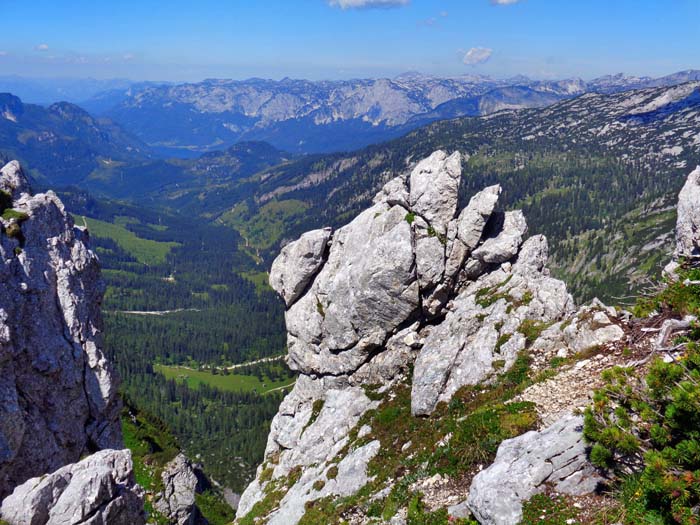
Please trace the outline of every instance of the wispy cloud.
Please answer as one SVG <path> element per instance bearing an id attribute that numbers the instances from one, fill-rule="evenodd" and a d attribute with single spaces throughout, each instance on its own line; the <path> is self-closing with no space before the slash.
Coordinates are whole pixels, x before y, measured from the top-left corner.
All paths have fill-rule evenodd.
<path id="1" fill-rule="evenodd" d="M 131 61 L 135 59 L 135 55 L 131 53 L 127 53 L 123 55 L 122 58 L 125 61 Z"/>
<path id="2" fill-rule="evenodd" d="M 447 18 L 450 14 L 446 11 L 442 11 L 436 16 L 430 17 L 419 21 L 417 25 L 422 26 L 432 27 L 438 25 L 441 18 Z"/>
<path id="3" fill-rule="evenodd" d="M 8 55 L 8 52 L 3 50 L 0 50 L 0 57 L 3 57 Z"/>
<path id="4" fill-rule="evenodd" d="M 327 0 L 329 5 L 333 7 L 338 7 L 344 10 L 349 9 L 385 8 L 405 6 L 409 4 L 411 0 Z"/>
<path id="5" fill-rule="evenodd" d="M 509 5 L 514 4 L 519 2 L 521 0 L 491 0 L 491 4 L 496 5 Z"/>
<path id="6" fill-rule="evenodd" d="M 467 65 L 476 65 L 481 64 L 487 62 L 490 58 L 493 52 L 493 50 L 489 48 L 479 47 L 473 47 L 467 51 L 464 55 L 463 59 L 463 63 Z"/>
<path id="7" fill-rule="evenodd" d="M 37 51 L 48 51 L 49 49 L 49 45 L 45 43 L 41 43 L 41 44 L 36 45 L 34 49 Z"/>

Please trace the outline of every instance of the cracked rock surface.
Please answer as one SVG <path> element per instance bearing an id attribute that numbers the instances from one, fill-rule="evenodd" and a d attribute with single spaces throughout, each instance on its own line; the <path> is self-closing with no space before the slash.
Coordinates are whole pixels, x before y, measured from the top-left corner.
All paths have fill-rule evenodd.
<path id="1" fill-rule="evenodd" d="M 97 257 L 88 247 L 88 234 L 76 226 L 53 191 L 31 196 L 26 178 L 15 160 L 0 169 L 0 188 L 6 207 L 16 210 L 13 219 L 1 219 L 0 248 L 0 407 L 0 500 L 29 478 L 53 471 L 99 449 L 122 447 L 122 439 L 119 419 L 120 403 L 117 395 L 118 381 L 102 350 L 102 324 L 100 311 L 103 289 Z"/>
<path id="2" fill-rule="evenodd" d="M 475 476 L 471 485 L 467 504 L 476 519 L 483 525 L 511 525 L 519 522 L 522 517 L 522 502 L 543 491 L 547 484 L 561 494 L 580 495 L 592 492 L 602 479 L 588 461 L 582 433 L 583 420 L 581 416 L 567 415 L 540 432 L 532 431 L 505 441 L 500 445 L 493 464 Z"/>
<path id="3" fill-rule="evenodd" d="M 204 479 L 200 466 L 193 464 L 184 454 L 180 453 L 170 462 L 166 465 L 161 475 L 164 488 L 154 503 L 154 508 L 169 519 L 173 525 L 205 525 L 206 521 L 201 516 L 196 504 L 196 493 L 202 492 Z"/>
<path id="4" fill-rule="evenodd" d="M 102 450 L 79 462 L 65 466 L 50 474 L 30 479 L 15 489 L 13 493 L 4 500 L 0 509 L 0 517 L 11 525 L 142 525 L 146 522 L 143 507 L 143 491 L 135 482 L 130 450 Z"/>

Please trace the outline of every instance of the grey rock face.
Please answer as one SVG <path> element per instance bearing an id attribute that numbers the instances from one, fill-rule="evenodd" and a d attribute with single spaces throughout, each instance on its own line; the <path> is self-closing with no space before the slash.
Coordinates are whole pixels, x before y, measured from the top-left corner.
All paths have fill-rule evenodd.
<path id="1" fill-rule="evenodd" d="M 280 503 L 279 509 L 270 516 L 268 523 L 295 525 L 304 513 L 305 503 L 334 494 L 345 496 L 352 494 L 367 482 L 366 466 L 378 451 L 378 442 L 372 442 L 348 455 L 337 464 L 337 476 L 333 479 L 328 479 L 327 473 L 332 461 L 348 442 L 350 432 L 357 424 L 362 414 L 378 405 L 377 401 L 371 401 L 360 387 L 337 388 L 332 378 L 316 380 L 302 374 L 298 379 L 294 389 L 283 401 L 272 423 L 266 451 L 266 458 L 276 457 L 270 482 L 261 482 L 262 465 L 258 472 L 258 476 L 246 489 L 240 500 L 237 514 L 239 518 L 248 514 L 255 504 L 263 498 L 266 485 L 286 476 L 296 467 L 302 467 L 302 476 L 289 490 Z M 313 488 L 317 481 L 323 481 L 323 489 Z M 320 411 L 314 413 L 314 405 L 321 406 Z"/>
<path id="2" fill-rule="evenodd" d="M 473 257 L 485 263 L 495 263 L 499 264 L 509 260 L 516 255 L 525 235 L 527 231 L 527 224 L 521 211 L 506 212 L 502 217 L 502 221 L 493 221 L 493 231 L 489 232 L 492 235 L 480 246 L 473 253 Z"/>
<path id="3" fill-rule="evenodd" d="M 143 490 L 135 483 L 130 450 L 102 450 L 77 463 L 67 465 L 48 475 L 30 479 L 15 489 L 13 493 L 4 500 L 0 509 L 0 516 L 11 525 L 141 525 L 145 523 L 145 515 L 143 511 Z"/>
<path id="4" fill-rule="evenodd" d="M 676 229 L 676 257 L 691 256 L 700 256 L 700 166 L 698 166 L 688 177 L 686 182 L 680 193 L 677 207 L 678 213 Z"/>
<path id="5" fill-rule="evenodd" d="M 199 512 L 196 506 L 195 494 L 198 492 L 199 480 L 194 467 L 191 462 L 184 454 L 180 453 L 166 466 L 162 473 L 164 489 L 154 504 L 155 509 L 168 518 L 175 525 L 196 525 L 204 522 L 199 516 Z"/>
<path id="6" fill-rule="evenodd" d="M 461 242 L 465 245 L 466 249 L 470 252 L 476 247 L 482 236 L 486 224 L 494 210 L 501 192 L 501 185 L 495 185 L 486 188 L 472 197 L 469 203 L 459 215 L 457 222 L 457 236 Z"/>
<path id="7" fill-rule="evenodd" d="M 30 196 L 26 180 L 14 161 L 2 169 L 0 187 L 13 196 L 12 208 L 26 215 L 26 220 L 0 220 L 3 230 L 0 234 L 0 409 L 0 500 L 26 480 L 74 462 L 92 450 L 122 447 L 116 374 L 102 353 L 102 324 L 100 311 L 103 289 L 97 257 L 88 248 L 88 234 L 76 227 L 54 192 Z"/>
<path id="8" fill-rule="evenodd" d="M 410 209 L 423 218 L 440 234 L 446 234 L 448 223 L 454 218 L 457 207 L 458 195 L 461 173 L 461 154 L 456 152 L 449 156 L 443 151 L 439 150 L 427 158 L 419 162 L 411 172 L 409 180 L 410 194 Z"/>
<path id="9" fill-rule="evenodd" d="M 332 231 L 329 227 L 304 233 L 298 240 L 285 246 L 271 267 L 269 280 L 271 287 L 281 295 L 287 306 L 294 302 L 302 293 L 320 267 L 323 265 L 328 243 L 331 237 Z"/>
<path id="10" fill-rule="evenodd" d="M 402 207 L 378 203 L 362 213 L 353 222 L 335 232 L 327 261 L 306 293 L 293 304 L 286 313 L 288 335 L 289 363 L 292 368 L 305 373 L 336 374 L 351 373 L 367 360 L 368 354 L 383 345 L 391 331 L 409 318 L 419 305 L 419 291 L 414 264 L 413 239 L 412 229 L 406 219 L 407 211 Z"/>
<path id="11" fill-rule="evenodd" d="M 601 479 L 587 459 L 582 433 L 583 417 L 568 415 L 541 432 L 533 431 L 503 442 L 499 447 L 495 461 L 491 466 L 477 474 L 472 481 L 467 504 L 481 525 L 511 525 L 519 522 L 522 517 L 522 502 L 543 491 L 546 484 L 562 494 L 583 495 L 594 491 Z"/>
<path id="12" fill-rule="evenodd" d="M 529 320 L 544 323 L 553 322 L 572 312 L 574 305 L 564 283 L 548 276 L 544 264 L 547 258 L 547 243 L 543 236 L 534 236 L 523 244 L 520 256 L 514 264 L 507 263 L 490 272 L 485 272 L 458 292 L 443 321 L 432 329 L 426 338 L 415 362 L 411 396 L 412 414 L 427 415 L 433 412 L 438 402 L 449 401 L 457 390 L 466 385 L 474 385 L 491 379 L 514 364 L 519 352 L 526 347 L 525 336 L 518 330 L 524 321 Z"/>
<path id="13" fill-rule="evenodd" d="M 412 409 L 415 415 L 430 414 L 440 401 L 448 401 L 461 386 L 491 380 L 511 366 L 526 345 L 525 335 L 517 330 L 523 321 L 553 322 L 573 311 L 573 301 L 562 282 L 550 277 L 546 267 L 548 247 L 545 237 L 539 236 L 523 241 L 528 227 L 521 212 L 495 213 L 501 187 L 491 186 L 473 196 L 465 209 L 458 213 L 461 154 L 438 151 L 416 165 L 409 175 L 393 179 L 376 195 L 372 206 L 328 238 L 322 229 L 287 246 L 272 266 L 271 283 L 287 300 L 288 363 L 301 373 L 291 393 L 285 398 L 272 422 L 263 465 L 241 498 L 238 515 L 242 519 L 269 492 L 287 484 L 289 473 L 302 471 L 286 489 L 277 509 L 264 518 L 266 523 L 295 524 L 303 516 L 306 503 L 330 495 L 350 495 L 366 483 L 366 468 L 380 446 L 376 441 L 364 442 L 353 450 L 351 433 L 365 413 L 379 405 L 364 392 L 367 385 L 380 385 L 384 392 L 403 378 L 413 362 Z M 325 474 L 333 463 L 338 465 L 338 477 L 331 483 Z M 326 258 L 319 247 L 309 248 L 310 239 L 319 239 L 318 246 L 331 244 Z M 361 428 L 363 437 L 371 436 L 371 427 Z"/>
<path id="14" fill-rule="evenodd" d="M 28 181 L 22 172 L 19 162 L 15 160 L 10 162 L 0 169 L 0 190 L 4 191 L 11 195 L 13 199 L 19 198 L 21 194 L 29 191 Z"/>

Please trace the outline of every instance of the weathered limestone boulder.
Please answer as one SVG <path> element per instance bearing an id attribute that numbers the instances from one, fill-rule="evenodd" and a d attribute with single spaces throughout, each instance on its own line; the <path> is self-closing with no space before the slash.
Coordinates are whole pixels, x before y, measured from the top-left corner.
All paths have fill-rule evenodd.
<path id="1" fill-rule="evenodd" d="M 467 504 L 476 519 L 483 525 L 512 525 L 520 522 L 522 515 L 522 503 L 536 494 L 543 492 L 547 486 L 562 494 L 581 495 L 593 492 L 602 479 L 588 461 L 582 433 L 583 417 L 568 415 L 540 432 L 532 431 L 504 442 L 499 446 L 496 458 L 492 465 L 477 474 L 472 481 Z"/>
<path id="2" fill-rule="evenodd" d="M 291 305 L 302 293 L 312 278 L 323 264 L 326 255 L 328 242 L 333 232 L 329 227 L 304 233 L 298 240 L 285 246 L 271 267 L 269 280 L 272 287 L 284 299 L 287 306 Z"/>
<path id="3" fill-rule="evenodd" d="M 482 245 L 477 248 L 473 253 L 473 257 L 478 260 L 485 263 L 495 263 L 499 264 L 508 261 L 516 255 L 525 235 L 527 232 L 527 224 L 524 216 L 520 210 L 494 215 L 488 225 L 487 238 Z"/>
<path id="4" fill-rule="evenodd" d="M 194 465 L 184 454 L 180 453 L 170 462 L 165 467 L 161 476 L 163 481 L 164 489 L 159 495 L 154 504 L 155 509 L 169 519 L 174 525 L 199 525 L 207 522 L 202 517 L 196 505 L 196 493 L 202 492 L 202 473 L 198 466 Z"/>
<path id="5" fill-rule="evenodd" d="M 15 160 L 8 163 L 0 169 L 0 191 L 3 191 L 10 195 L 13 199 L 18 199 L 22 193 L 29 193 L 29 187 L 28 182 L 21 169 L 19 162 Z"/>
<path id="6" fill-rule="evenodd" d="M 0 509 L 0 517 L 11 525 L 141 525 L 145 523 L 145 514 L 143 510 L 143 490 L 135 483 L 130 450 L 102 450 L 77 463 L 67 465 L 47 475 L 30 479 L 15 489 L 13 493 L 4 500 Z"/>
<path id="7" fill-rule="evenodd" d="M 411 226 L 406 220 L 406 210 L 401 207 L 378 203 L 362 213 L 357 218 L 334 234 L 328 259 L 307 292 L 285 312 L 288 334 L 289 364 L 294 369 L 306 373 L 335 374 L 348 374 L 360 367 L 372 352 L 383 345 L 391 331 L 409 318 L 419 305 L 419 287 L 416 278 Z"/>
<path id="8" fill-rule="evenodd" d="M 100 311 L 103 289 L 97 257 L 88 247 L 88 235 L 83 229 L 77 228 L 54 192 L 30 196 L 27 181 L 16 162 L 11 162 L 0 171 L 1 206 L 15 210 L 10 219 L 0 219 L 0 378 L 0 500 L 29 478 L 41 475 L 77 461 L 90 452 L 105 448 L 122 448 L 116 375 L 102 352 L 102 323 Z"/>

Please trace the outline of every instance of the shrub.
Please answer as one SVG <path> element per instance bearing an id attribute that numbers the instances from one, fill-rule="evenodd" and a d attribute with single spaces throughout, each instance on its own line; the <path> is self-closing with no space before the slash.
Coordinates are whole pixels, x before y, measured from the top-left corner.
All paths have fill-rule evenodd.
<path id="1" fill-rule="evenodd" d="M 623 477 L 639 472 L 639 495 L 647 509 L 664 517 L 666 522 L 693 525 L 700 523 L 700 516 L 697 511 L 700 506 L 700 343 L 700 334 L 696 327 L 685 341 L 685 352 L 680 358 L 668 363 L 658 358 L 652 363 L 646 377 L 640 379 L 633 369 L 617 367 L 603 373 L 604 386 L 595 393 L 592 406 L 586 410 L 584 432 L 586 438 L 592 445 L 591 462 Z M 696 301 L 700 292 L 700 286 L 688 286 L 679 281 L 661 292 L 658 301 L 668 307 L 690 313 L 697 313 L 700 303 Z"/>
<path id="2" fill-rule="evenodd" d="M 518 329 L 526 338 L 526 342 L 529 346 L 535 341 L 548 326 L 549 324 L 538 321 L 530 319 L 525 319 L 521 324 Z"/>

